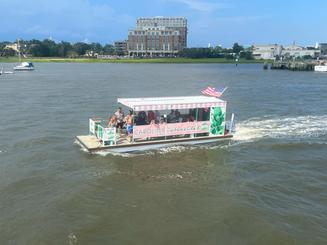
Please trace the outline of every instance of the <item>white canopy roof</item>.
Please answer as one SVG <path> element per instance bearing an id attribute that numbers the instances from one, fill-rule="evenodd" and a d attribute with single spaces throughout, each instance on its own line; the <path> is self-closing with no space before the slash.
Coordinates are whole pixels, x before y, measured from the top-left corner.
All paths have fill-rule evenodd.
<path id="1" fill-rule="evenodd" d="M 217 98 L 213 97 L 205 96 L 185 96 L 181 97 L 165 97 L 143 98 L 118 98 L 118 102 L 136 111 L 162 110 L 173 109 L 190 109 L 199 108 L 218 107 L 216 106 L 224 107 L 226 106 L 226 102 Z"/>

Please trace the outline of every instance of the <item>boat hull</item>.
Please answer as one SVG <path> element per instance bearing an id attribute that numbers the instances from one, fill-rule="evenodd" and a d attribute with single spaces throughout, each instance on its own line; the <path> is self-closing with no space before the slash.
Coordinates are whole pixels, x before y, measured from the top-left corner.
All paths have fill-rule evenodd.
<path id="1" fill-rule="evenodd" d="M 32 71 L 35 69 L 33 68 L 27 67 L 29 68 L 25 67 L 14 67 L 13 69 L 16 71 Z"/>
<path id="2" fill-rule="evenodd" d="M 315 66 L 314 69 L 315 71 L 322 72 L 327 72 L 327 65 L 321 65 L 319 66 Z"/>
<path id="3" fill-rule="evenodd" d="M 84 137 L 93 137 L 91 136 L 77 136 L 76 138 L 80 145 L 90 153 L 103 152 L 124 153 L 137 152 L 141 152 L 158 149 L 168 147 L 174 146 L 193 145 L 197 145 L 210 144 L 215 143 L 220 141 L 229 140 L 234 136 L 228 133 L 228 135 L 211 137 L 203 137 L 191 138 L 175 139 L 162 141 L 142 142 L 137 142 L 129 144 L 120 145 L 106 146 L 91 146 L 87 143 L 87 139 Z"/>

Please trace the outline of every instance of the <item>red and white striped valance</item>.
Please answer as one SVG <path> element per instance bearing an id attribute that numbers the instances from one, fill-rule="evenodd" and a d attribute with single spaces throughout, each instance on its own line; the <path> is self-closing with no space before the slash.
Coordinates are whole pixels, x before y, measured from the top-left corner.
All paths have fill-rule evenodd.
<path id="1" fill-rule="evenodd" d="M 147 111 L 154 110 L 152 111 L 159 110 L 163 110 L 180 109 L 178 110 L 185 109 L 192 109 L 201 108 L 218 107 L 225 107 L 226 103 L 224 102 L 220 102 L 222 103 L 203 103 L 183 104 L 168 104 L 150 105 L 146 105 L 134 106 L 132 109 L 135 111 Z"/>
<path id="2" fill-rule="evenodd" d="M 194 109 L 198 108 L 221 107 L 226 107 L 226 102 L 220 99 L 212 97 L 204 96 L 185 96 L 183 97 L 167 97 L 145 98 L 124 98 L 118 99 L 118 102 L 136 111 L 164 110 L 179 109 Z"/>

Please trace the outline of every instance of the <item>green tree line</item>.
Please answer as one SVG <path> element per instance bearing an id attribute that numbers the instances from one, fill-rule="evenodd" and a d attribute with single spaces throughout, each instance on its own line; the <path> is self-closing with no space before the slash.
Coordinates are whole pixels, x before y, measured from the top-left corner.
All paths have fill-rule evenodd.
<path id="1" fill-rule="evenodd" d="M 75 58 L 83 56 L 87 54 L 91 55 L 96 53 L 103 55 L 124 55 L 116 50 L 114 46 L 110 44 L 90 43 L 81 42 L 71 43 L 63 41 L 57 43 L 54 41 L 49 39 L 45 39 L 42 41 L 34 39 L 32 40 L 20 40 L 20 49 L 23 54 L 30 55 L 34 57 L 64 57 Z M 253 59 L 251 48 L 247 49 L 235 42 L 232 48 L 224 48 L 220 46 L 212 48 L 186 48 L 179 52 L 178 56 L 188 58 L 221 58 L 234 59 L 236 58 Z M 0 56 L 13 56 L 17 54 L 13 49 L 5 49 L 6 44 L 12 44 L 9 42 L 0 42 Z"/>
<path id="2" fill-rule="evenodd" d="M 253 59 L 252 52 L 251 48 L 246 49 L 242 46 L 235 42 L 232 48 L 224 48 L 220 46 L 217 46 L 213 48 L 187 48 L 180 52 L 179 51 L 179 56 L 189 58 L 225 58 L 230 59 L 241 58 L 250 60 Z"/>
<path id="3" fill-rule="evenodd" d="M 71 43 L 63 41 L 57 43 L 52 40 L 46 39 L 42 41 L 34 39 L 32 40 L 20 40 L 20 49 L 23 54 L 27 54 L 36 57 L 77 57 L 82 56 L 88 53 L 95 53 L 109 55 L 114 55 L 118 54 L 112 44 L 101 45 L 100 43 L 85 43 L 83 42 Z M 10 42 L 0 42 L 0 53 L 4 56 L 10 56 L 15 55 L 15 51 L 9 49 L 5 49 L 5 46 Z"/>

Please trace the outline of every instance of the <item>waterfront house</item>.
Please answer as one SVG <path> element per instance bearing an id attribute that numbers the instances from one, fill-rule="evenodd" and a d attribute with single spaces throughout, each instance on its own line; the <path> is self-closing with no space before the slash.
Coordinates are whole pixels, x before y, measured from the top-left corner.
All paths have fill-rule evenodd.
<path id="1" fill-rule="evenodd" d="M 253 45 L 252 52 L 254 58 L 257 59 L 273 59 L 277 56 L 280 56 L 282 51 L 282 46 L 277 44 L 269 44 L 267 45 Z"/>
<path id="2" fill-rule="evenodd" d="M 306 48 L 295 44 L 291 44 L 293 45 L 285 46 L 282 51 L 282 56 L 285 57 L 293 57 L 295 58 L 309 56 L 313 58 L 319 57 L 320 53 L 320 50 L 318 49 L 310 48 Z"/>

